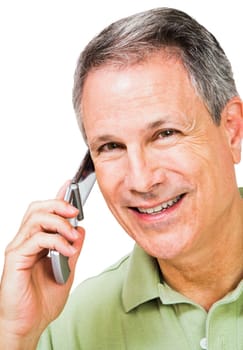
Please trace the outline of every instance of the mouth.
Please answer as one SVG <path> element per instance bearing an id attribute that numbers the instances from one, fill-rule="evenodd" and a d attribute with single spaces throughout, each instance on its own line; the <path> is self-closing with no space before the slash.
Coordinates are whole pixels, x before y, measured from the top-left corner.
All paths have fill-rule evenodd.
<path id="1" fill-rule="evenodd" d="M 163 212 L 176 205 L 185 195 L 186 194 L 183 194 L 179 195 L 174 198 L 160 204 L 154 207 L 145 208 L 143 207 L 136 207 L 130 208 L 142 214 L 153 215 Z"/>

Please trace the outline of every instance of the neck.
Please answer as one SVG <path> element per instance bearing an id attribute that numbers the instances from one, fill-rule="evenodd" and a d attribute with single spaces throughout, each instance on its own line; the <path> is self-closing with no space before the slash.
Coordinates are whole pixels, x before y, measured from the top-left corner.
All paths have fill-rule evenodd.
<path id="1" fill-rule="evenodd" d="M 158 261 L 165 280 L 171 287 L 200 305 L 208 311 L 213 304 L 225 296 L 229 292 L 233 290 L 243 278 L 243 221 L 239 219 L 237 224 L 234 220 L 234 224 L 223 232 L 221 227 L 221 231 L 217 239 L 209 246 L 201 251 L 196 251 L 196 254 L 188 254 L 176 259 L 170 260 L 164 260 L 162 259 Z M 215 230 L 212 234 L 215 236 Z"/>

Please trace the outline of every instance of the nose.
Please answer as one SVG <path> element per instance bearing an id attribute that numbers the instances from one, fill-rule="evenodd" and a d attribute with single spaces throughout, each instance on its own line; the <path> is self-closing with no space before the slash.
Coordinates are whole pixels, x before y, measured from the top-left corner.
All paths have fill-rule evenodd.
<path id="1" fill-rule="evenodd" d="M 130 152 L 128 152 L 128 157 L 127 161 L 128 165 L 126 171 L 125 179 L 125 183 L 128 189 L 133 192 L 142 193 L 147 193 L 152 191 L 160 184 L 165 181 L 165 170 L 161 164 L 161 160 L 156 157 L 148 152 L 143 151 L 139 150 L 133 150 Z"/>

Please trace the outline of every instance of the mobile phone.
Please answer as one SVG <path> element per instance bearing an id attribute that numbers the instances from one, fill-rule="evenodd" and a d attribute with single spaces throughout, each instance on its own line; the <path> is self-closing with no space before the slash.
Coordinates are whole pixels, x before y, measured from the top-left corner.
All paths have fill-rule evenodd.
<path id="1" fill-rule="evenodd" d="M 72 226 L 77 227 L 80 221 L 84 218 L 83 211 L 83 206 L 85 203 L 94 184 L 96 179 L 94 166 L 89 151 L 88 151 L 83 159 L 77 172 L 73 178 L 65 194 L 64 200 L 66 200 L 80 210 L 77 217 L 70 219 Z M 55 250 L 51 250 L 50 255 L 53 273 L 55 279 L 58 284 L 64 284 L 67 280 L 70 274 L 70 270 L 68 262 L 68 258 L 64 256 Z"/>

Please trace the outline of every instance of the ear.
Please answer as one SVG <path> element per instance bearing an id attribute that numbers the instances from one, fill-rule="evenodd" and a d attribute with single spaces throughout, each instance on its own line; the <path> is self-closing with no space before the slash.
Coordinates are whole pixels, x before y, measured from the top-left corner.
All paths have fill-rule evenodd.
<path id="1" fill-rule="evenodd" d="M 243 104 L 242 100 L 238 97 L 234 97 L 227 103 L 222 113 L 221 118 L 221 123 L 223 124 L 230 149 L 232 154 L 232 158 L 235 164 L 239 163 L 241 159 L 241 141 L 243 137 Z"/>

